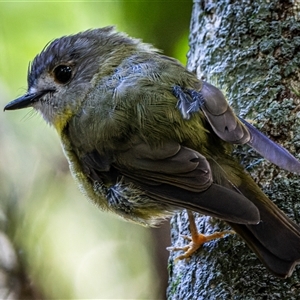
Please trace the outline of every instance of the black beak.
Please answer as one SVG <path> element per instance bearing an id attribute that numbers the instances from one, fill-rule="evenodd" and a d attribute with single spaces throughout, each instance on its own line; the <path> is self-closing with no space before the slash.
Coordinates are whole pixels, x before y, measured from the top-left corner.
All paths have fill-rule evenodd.
<path id="1" fill-rule="evenodd" d="M 4 111 L 7 110 L 13 110 L 25 108 L 30 107 L 30 106 L 44 95 L 53 90 L 44 90 L 44 91 L 33 93 L 28 93 L 10 102 L 4 107 Z"/>

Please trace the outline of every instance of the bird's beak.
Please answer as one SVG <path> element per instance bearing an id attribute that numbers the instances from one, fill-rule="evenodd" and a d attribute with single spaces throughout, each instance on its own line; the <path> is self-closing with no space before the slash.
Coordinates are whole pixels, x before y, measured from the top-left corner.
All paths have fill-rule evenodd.
<path id="1" fill-rule="evenodd" d="M 45 94 L 51 91 L 49 90 L 45 90 L 43 91 L 32 93 L 28 93 L 10 102 L 4 107 L 4 111 L 7 110 L 13 110 L 25 108 L 29 107 L 35 102 L 39 99 Z"/>

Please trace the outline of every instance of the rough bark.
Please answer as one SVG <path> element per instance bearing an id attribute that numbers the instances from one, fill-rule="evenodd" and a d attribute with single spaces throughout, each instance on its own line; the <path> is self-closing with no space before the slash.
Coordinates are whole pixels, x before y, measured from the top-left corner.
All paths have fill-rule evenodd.
<path id="1" fill-rule="evenodd" d="M 190 37 L 190 51 L 188 55 L 188 68 L 196 72 L 198 76 L 222 89 L 237 114 L 247 119 L 254 120 L 256 126 L 268 136 L 288 149 L 296 156 L 300 149 L 300 121 L 299 116 L 300 98 L 300 25 L 299 18 L 300 10 L 298 1 L 273 0 L 249 1 L 204 0 L 200 1 L 194 0 Z M 290 278 L 283 280 L 272 276 L 237 235 L 231 235 L 224 238 L 205 244 L 201 250 L 188 261 L 173 262 L 178 253 L 172 253 L 169 262 L 169 285 L 167 293 L 169 299 L 300 299 L 300 267 L 298 266 Z M 247 147 L 237 147 L 234 153 L 265 193 L 292 219 L 300 224 L 299 176 L 286 172 L 269 163 Z M 171 222 L 172 244 L 185 243 L 180 234 L 189 234 L 186 212 L 174 216 Z M 208 233 L 224 229 L 226 224 L 210 217 L 198 216 L 197 221 L 198 230 Z"/>

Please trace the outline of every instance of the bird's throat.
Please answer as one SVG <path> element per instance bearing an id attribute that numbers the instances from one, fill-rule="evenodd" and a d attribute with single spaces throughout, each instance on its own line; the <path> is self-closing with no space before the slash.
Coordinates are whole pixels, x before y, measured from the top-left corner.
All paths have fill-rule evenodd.
<path id="1" fill-rule="evenodd" d="M 60 136 L 62 131 L 63 130 L 68 122 L 74 114 L 70 109 L 66 109 L 63 113 L 55 116 L 52 123 L 55 128 L 59 134 Z"/>

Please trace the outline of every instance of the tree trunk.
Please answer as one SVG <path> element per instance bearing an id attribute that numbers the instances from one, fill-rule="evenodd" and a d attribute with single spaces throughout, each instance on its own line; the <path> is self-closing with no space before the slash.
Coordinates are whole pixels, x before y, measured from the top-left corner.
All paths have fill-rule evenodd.
<path id="1" fill-rule="evenodd" d="M 300 24 L 298 20 L 300 8 L 296 1 L 276 0 L 270 1 L 264 0 L 258 1 L 194 0 L 190 38 L 190 51 L 188 55 L 188 68 L 196 72 L 199 77 L 221 88 L 237 114 L 247 119 L 253 120 L 255 126 L 276 142 L 282 145 L 295 155 L 300 151 L 300 121 L 299 116 L 300 98 Z M 169 264 L 170 279 L 167 294 L 169 299 L 300 299 L 300 266 L 298 266 L 290 278 L 284 280 L 273 277 L 238 235 L 229 235 L 224 238 L 207 243 L 190 260 L 174 263 L 174 259 L 179 253 L 171 253 Z M 269 198 L 292 219 L 300 224 L 299 177 L 282 170 L 263 159 L 247 146 L 237 147 L 234 153 Z M 173 217 L 171 223 L 172 245 L 185 244 L 180 234 L 189 234 L 187 215 L 183 212 Z M 198 229 L 205 234 L 224 229 L 227 225 L 221 221 L 208 217 L 198 216 L 197 221 Z"/>

